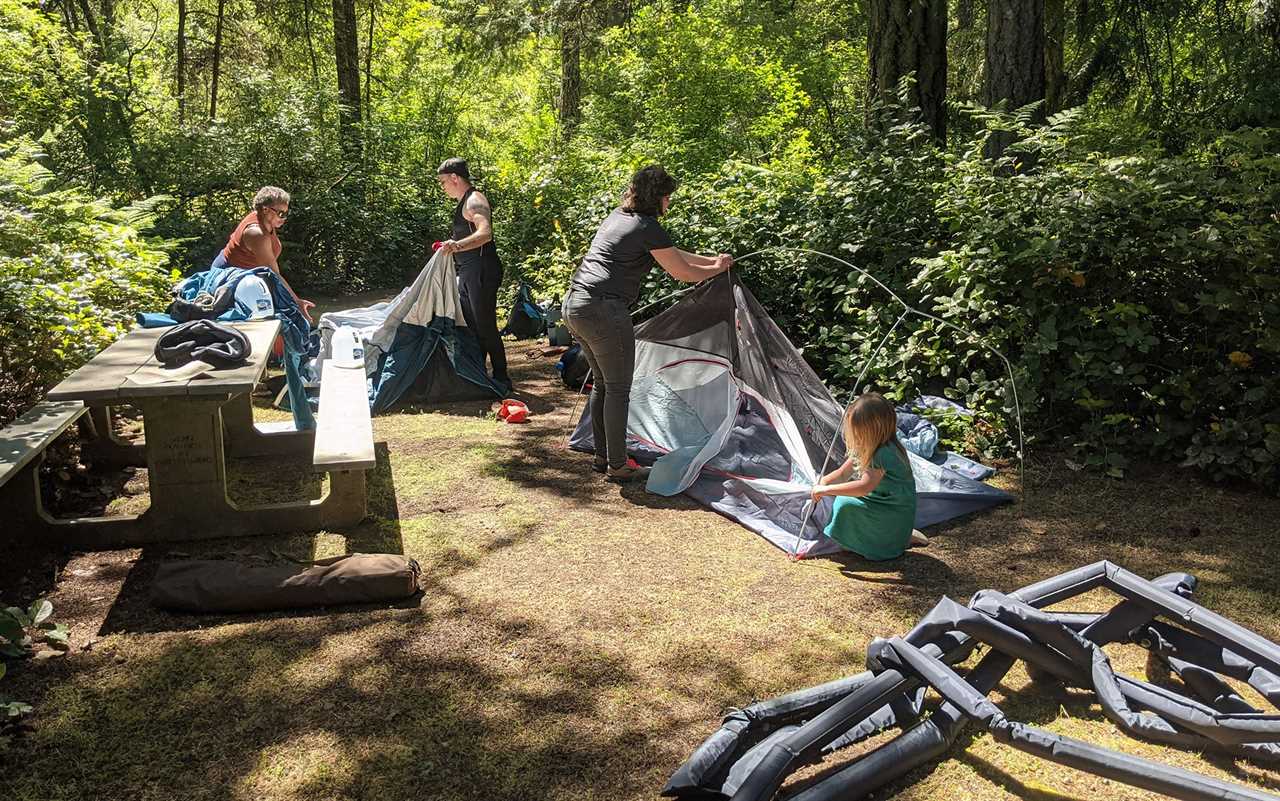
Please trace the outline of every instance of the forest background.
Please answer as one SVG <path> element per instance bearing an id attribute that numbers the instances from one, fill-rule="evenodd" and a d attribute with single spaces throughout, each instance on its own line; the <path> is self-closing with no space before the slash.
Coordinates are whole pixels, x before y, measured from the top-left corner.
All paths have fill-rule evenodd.
<path id="1" fill-rule="evenodd" d="M 281 265 L 293 285 L 331 294 L 404 286 L 445 234 L 453 207 L 432 180 L 444 157 L 466 156 L 491 200 L 509 294 L 522 279 L 542 298 L 556 298 L 634 168 L 657 160 L 682 180 L 666 223 L 684 249 L 745 254 L 738 273 L 839 397 L 866 367 L 868 383 L 901 399 L 943 391 L 978 412 L 977 420 L 945 431 L 977 454 L 1009 453 L 1016 443 L 1010 380 L 991 347 L 1009 355 L 1031 448 L 1064 448 L 1069 464 L 1123 476 L 1134 459 L 1180 462 L 1211 476 L 1275 487 L 1280 468 L 1280 0 L 509 0 L 502 3 L 400 0 L 0 0 L 0 423 L 19 414 L 55 382 L 129 327 L 134 311 L 161 308 L 175 276 L 206 268 L 261 184 L 285 186 L 294 196 Z M 850 265 L 867 270 L 910 304 L 982 337 L 969 340 L 937 321 L 904 320 L 887 294 Z M 650 300 L 673 289 L 659 273 L 645 289 Z"/>

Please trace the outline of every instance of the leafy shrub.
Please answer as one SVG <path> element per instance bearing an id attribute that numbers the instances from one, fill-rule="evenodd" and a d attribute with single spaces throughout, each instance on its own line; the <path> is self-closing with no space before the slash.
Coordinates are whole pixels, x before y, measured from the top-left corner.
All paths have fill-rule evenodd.
<path id="1" fill-rule="evenodd" d="M 26 610 L 16 607 L 0 608 L 0 680 L 4 677 L 7 669 L 5 659 L 18 659 L 30 657 L 36 645 L 42 643 L 64 651 L 68 646 L 68 629 L 66 625 L 52 621 L 53 606 L 48 600 L 38 599 Z M 0 696 L 0 730 L 32 711 L 32 707 L 25 703 Z"/>
<path id="2" fill-rule="evenodd" d="M 27 138 L 0 144 L 0 376 L 0 419 L 9 419 L 36 400 L 39 394 L 130 328 L 134 312 L 163 308 L 167 303 L 167 291 L 176 276 L 166 269 L 168 258 L 162 242 L 142 235 L 154 214 L 155 200 L 117 209 L 75 187 L 59 186 L 55 176 L 39 163 L 40 150 Z"/>

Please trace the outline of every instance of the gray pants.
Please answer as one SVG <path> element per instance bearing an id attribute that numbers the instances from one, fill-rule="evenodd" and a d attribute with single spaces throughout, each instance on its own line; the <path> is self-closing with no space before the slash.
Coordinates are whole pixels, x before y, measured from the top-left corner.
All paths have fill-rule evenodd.
<path id="1" fill-rule="evenodd" d="M 635 362 L 635 340 L 630 313 L 625 303 L 617 298 L 592 296 L 574 288 L 566 297 L 562 305 L 564 323 L 579 343 L 591 369 L 593 386 L 590 402 L 596 458 L 600 462 L 607 453 L 607 464 L 614 469 L 626 464 L 626 427 L 629 411 L 629 401 Z"/>

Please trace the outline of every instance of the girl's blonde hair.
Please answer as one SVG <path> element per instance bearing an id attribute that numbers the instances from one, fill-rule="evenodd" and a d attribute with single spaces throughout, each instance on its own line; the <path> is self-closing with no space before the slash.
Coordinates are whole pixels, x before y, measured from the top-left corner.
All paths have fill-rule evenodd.
<path id="1" fill-rule="evenodd" d="M 869 392 L 860 396 L 848 406 L 843 417 L 842 428 L 848 454 L 859 466 L 862 473 L 866 472 L 877 449 L 891 442 L 898 450 L 909 471 L 910 463 L 905 450 L 897 438 L 897 427 L 896 412 L 893 405 L 879 393 Z"/>

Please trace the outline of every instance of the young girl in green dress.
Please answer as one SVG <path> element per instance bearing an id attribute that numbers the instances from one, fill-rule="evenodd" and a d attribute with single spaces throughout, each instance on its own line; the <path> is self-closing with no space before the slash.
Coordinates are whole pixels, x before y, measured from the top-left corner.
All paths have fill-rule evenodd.
<path id="1" fill-rule="evenodd" d="M 916 501 L 915 485 L 908 454 L 898 440 L 896 414 L 893 405 L 878 393 L 866 393 L 856 399 L 846 410 L 841 423 L 849 456 L 840 467 L 820 479 L 810 493 L 815 502 L 826 496 L 835 496 L 832 517 L 824 532 L 845 548 L 871 560 L 889 560 L 901 556 L 909 545 L 925 545 L 929 541 L 914 528 Z"/>

